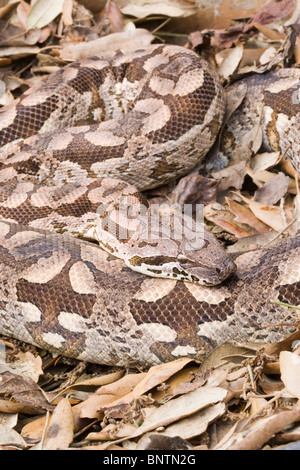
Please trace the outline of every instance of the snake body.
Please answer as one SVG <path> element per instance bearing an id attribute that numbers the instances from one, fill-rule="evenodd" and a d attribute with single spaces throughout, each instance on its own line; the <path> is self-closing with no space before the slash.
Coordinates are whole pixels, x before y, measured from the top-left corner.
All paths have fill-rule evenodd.
<path id="1" fill-rule="evenodd" d="M 68 65 L 20 98 L 17 102 L 0 112 L 0 189 L 0 332 L 52 351 L 82 360 L 104 364 L 148 366 L 175 359 L 183 355 L 201 359 L 218 344 L 227 340 L 274 341 L 293 330 L 298 321 L 296 311 L 273 303 L 275 299 L 296 305 L 300 303 L 299 236 L 281 241 L 270 248 L 240 255 L 236 260 L 237 268 L 208 232 L 204 231 L 204 242 L 195 258 L 176 242 L 163 244 L 158 255 L 157 246 L 140 243 L 138 254 L 127 256 L 127 265 L 114 257 L 110 239 L 104 241 L 105 252 L 94 243 L 73 238 L 70 234 L 82 235 L 81 230 L 90 237 L 99 218 L 95 212 L 100 200 L 125 194 L 142 200 L 136 189 L 149 189 L 189 172 L 208 151 L 220 129 L 225 108 L 225 96 L 214 71 L 193 52 L 174 46 L 152 46 L 145 49 L 107 54 Z M 154 277 L 159 270 L 158 259 L 168 268 L 167 279 L 148 277 L 129 268 L 134 264 L 146 270 L 145 258 Z M 267 110 L 265 128 L 277 131 L 276 123 L 284 112 L 272 105 L 271 113 Z M 130 251 L 129 239 L 122 242 L 125 254 Z M 178 280 L 183 272 L 189 281 Z M 189 282 L 194 278 L 206 285 Z M 182 261 L 174 265 L 176 257 Z"/>

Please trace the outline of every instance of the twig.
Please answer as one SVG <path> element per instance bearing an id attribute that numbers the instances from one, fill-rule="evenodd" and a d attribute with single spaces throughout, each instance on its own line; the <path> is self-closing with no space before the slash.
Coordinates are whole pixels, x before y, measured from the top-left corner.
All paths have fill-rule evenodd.
<path id="1" fill-rule="evenodd" d="M 296 306 L 276 300 L 272 300 L 271 303 L 274 304 L 275 304 L 287 307 L 287 308 L 291 308 L 295 309 L 300 310 L 300 306 Z"/>

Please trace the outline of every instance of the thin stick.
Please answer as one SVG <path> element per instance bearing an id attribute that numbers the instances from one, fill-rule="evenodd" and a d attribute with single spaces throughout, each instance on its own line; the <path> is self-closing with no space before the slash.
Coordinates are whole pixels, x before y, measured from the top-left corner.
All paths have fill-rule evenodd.
<path id="1" fill-rule="evenodd" d="M 274 304 L 275 304 L 287 307 L 287 308 L 291 308 L 295 309 L 300 310 L 300 306 L 296 306 L 276 300 L 272 300 L 271 303 Z"/>

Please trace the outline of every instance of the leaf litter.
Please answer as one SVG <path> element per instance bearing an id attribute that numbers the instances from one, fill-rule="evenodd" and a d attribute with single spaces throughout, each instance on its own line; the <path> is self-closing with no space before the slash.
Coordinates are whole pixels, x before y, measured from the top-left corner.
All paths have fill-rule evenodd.
<path id="1" fill-rule="evenodd" d="M 275 449 L 300 439 L 300 330 L 281 342 L 274 344 L 225 344 L 216 349 L 200 364 L 186 357 L 142 371 L 86 364 L 47 353 L 9 338 L 2 338 L 0 344 L 0 449 L 107 449 L 230 450 Z M 69 62 L 110 50 L 148 45 L 154 41 L 173 43 L 194 49 L 216 68 L 225 87 L 249 73 L 262 73 L 283 66 L 298 65 L 300 60 L 299 9 L 293 0 L 242 2 L 221 1 L 217 10 L 204 1 L 172 0 L 163 3 L 152 0 L 126 1 L 67 0 L 55 2 L 55 9 L 43 0 L 2 2 L 0 8 L 0 105 L 6 105 L 43 77 Z M 207 224 L 216 236 L 227 245 L 230 252 L 246 251 L 270 243 L 273 239 L 294 234 L 299 227 L 299 200 L 298 175 L 279 152 L 260 152 L 261 140 L 260 128 L 253 128 L 240 142 L 229 167 L 227 156 L 220 151 L 218 139 L 209 156 L 199 167 L 201 175 L 196 171 L 173 185 L 149 191 L 150 201 L 163 200 L 179 204 L 202 203 Z M 247 90 L 241 85 L 231 95 L 229 87 L 227 119 L 241 103 Z"/>

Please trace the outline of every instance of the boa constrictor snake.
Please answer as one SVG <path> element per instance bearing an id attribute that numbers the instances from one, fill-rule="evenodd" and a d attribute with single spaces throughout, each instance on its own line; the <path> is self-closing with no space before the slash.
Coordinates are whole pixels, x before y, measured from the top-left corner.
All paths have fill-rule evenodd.
<path id="1" fill-rule="evenodd" d="M 111 240 L 98 241 L 105 251 L 89 240 L 98 234 L 99 206 L 126 194 L 133 205 L 144 199 L 138 191 L 155 187 L 188 173 L 210 149 L 220 129 L 225 109 L 225 94 L 214 71 L 193 52 L 176 46 L 156 45 L 133 51 L 109 53 L 68 65 L 47 78 L 0 112 L 0 312 L 0 332 L 51 351 L 82 360 L 103 364 L 148 366 L 175 359 L 183 355 L 201 359 L 218 344 L 228 340 L 275 341 L 293 329 L 297 321 L 297 312 L 272 303 L 276 299 L 296 305 L 300 303 L 300 237 L 285 239 L 268 248 L 240 255 L 236 260 L 237 268 L 207 230 L 203 232 L 204 243 L 198 251 L 189 250 L 185 242 L 170 240 L 145 246 L 144 242 L 125 240 L 116 248 L 124 251 L 122 260 L 115 258 Z M 250 118 L 263 120 L 264 146 L 284 152 L 298 170 L 299 165 L 297 149 L 299 138 L 299 74 L 297 70 L 281 70 L 251 83 L 253 94 L 226 130 L 230 139 L 236 130 L 239 136 L 252 125 Z M 70 235 L 88 238 L 81 240 Z M 140 269 L 142 273 L 130 269 Z"/>

